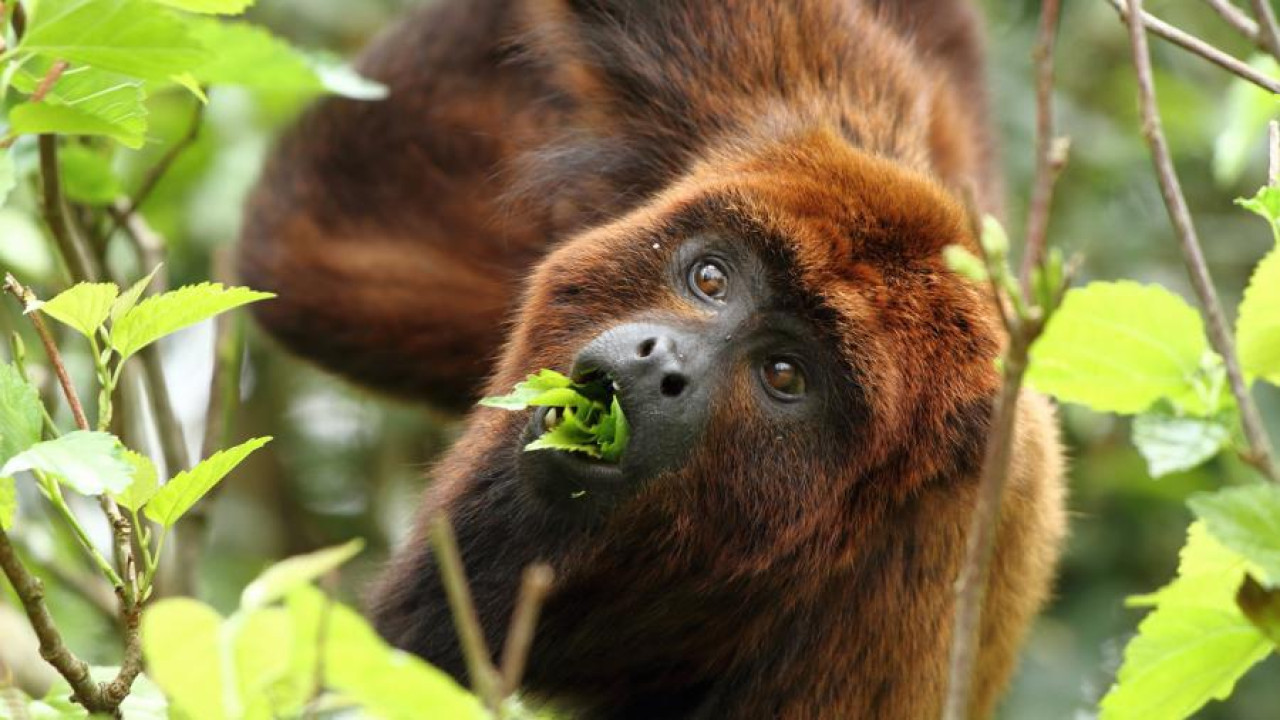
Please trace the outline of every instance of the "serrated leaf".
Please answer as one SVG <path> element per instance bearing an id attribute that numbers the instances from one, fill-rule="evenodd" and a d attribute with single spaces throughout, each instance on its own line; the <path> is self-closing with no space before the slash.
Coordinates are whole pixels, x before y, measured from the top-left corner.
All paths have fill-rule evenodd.
<path id="1" fill-rule="evenodd" d="M 361 552 L 364 546 L 363 539 L 356 538 L 344 544 L 303 555 L 289 558 L 270 567 L 244 589 L 241 602 L 242 607 L 249 608 L 263 607 L 283 598 L 298 586 L 312 582 L 342 565 Z"/>
<path id="2" fill-rule="evenodd" d="M 1280 246 L 1264 257 L 1255 270 L 1240 306 L 1237 327 L 1239 355 L 1244 371 L 1250 375 L 1261 377 L 1273 384 L 1280 385 Z"/>
<path id="3" fill-rule="evenodd" d="M 162 266 L 158 265 L 143 278 L 134 283 L 129 289 L 122 293 L 113 304 L 110 313 L 110 319 L 114 322 L 118 321 L 121 317 L 135 306 Z"/>
<path id="4" fill-rule="evenodd" d="M 244 23 L 223 22 L 212 18 L 192 18 L 188 24 L 189 29 L 205 46 L 219 49 L 214 57 L 193 71 L 192 75 L 201 83 L 235 85 L 275 93 L 318 94 L 326 91 L 354 99 L 376 99 L 386 96 L 386 87 L 362 77 L 344 63 L 327 58 L 312 57 L 293 47 L 261 27 Z"/>
<path id="5" fill-rule="evenodd" d="M 1140 600 L 1159 604 L 1139 625 L 1139 634 L 1129 644 L 1116 683 L 1101 703 L 1102 719 L 1151 718 L 1181 718 L 1189 716 L 1212 699 L 1227 698 L 1239 677 L 1269 653 L 1269 645 L 1259 630 L 1248 621 L 1234 601 L 1236 592 L 1245 575 L 1245 561 L 1212 538 L 1201 522 L 1190 527 L 1187 542 L 1182 551 L 1178 578 L 1161 590 Z"/>
<path id="6" fill-rule="evenodd" d="M 227 717 L 224 703 L 227 682 L 223 671 L 221 633 L 222 618 L 211 608 L 195 600 L 184 598 L 173 598 L 158 601 L 143 614 L 141 631 L 143 651 L 150 676 L 164 692 L 174 707 L 187 717 L 205 720 L 220 720 Z"/>
<path id="7" fill-rule="evenodd" d="M 1147 462 L 1150 475 L 1154 478 L 1193 468 L 1217 455 L 1230 439 L 1230 430 L 1217 420 L 1187 417 L 1179 417 L 1156 413 L 1145 413 L 1135 418 L 1132 429 L 1133 442 Z"/>
<path id="8" fill-rule="evenodd" d="M 246 9 L 254 4 L 255 0 L 154 0 L 158 3 L 189 12 L 208 14 L 231 15 L 238 15 L 243 13 Z"/>
<path id="9" fill-rule="evenodd" d="M 65 193 L 69 199 L 80 203 L 92 205 L 105 205 L 111 203 L 121 192 L 119 181 L 115 175 L 108 155 L 78 144 L 68 144 L 63 147 L 59 154 Z"/>
<path id="10" fill-rule="evenodd" d="M 1032 386 L 1065 402 L 1082 404 L 1096 410 L 1132 414 L 1144 411 L 1161 398 L 1183 395 L 1192 387 L 1208 346 L 1200 316 L 1180 297 L 1159 286 L 1123 281 L 1119 282 L 1097 282 L 1068 292 L 1061 307 L 1054 314 L 1040 339 L 1033 345 L 1027 379 Z"/>
<path id="11" fill-rule="evenodd" d="M 240 306 L 265 299 L 272 298 L 273 294 L 260 292 L 241 287 L 225 287 L 216 282 L 188 286 L 145 299 L 126 313 L 113 325 L 110 336 L 112 347 L 125 359 L 162 337 Z"/>
<path id="12" fill-rule="evenodd" d="M 210 55 L 200 43 L 188 34 L 183 20 L 145 0 L 41 0 L 30 15 L 26 31 L 17 49 L 53 60 L 59 59 L 144 79 L 163 80 L 174 74 L 190 70 L 206 60 Z"/>
<path id="13" fill-rule="evenodd" d="M 13 364 L 0 364 L 0 465 L 39 442 L 41 438 L 43 421 L 39 396 L 37 390 L 29 384 Z"/>
<path id="14" fill-rule="evenodd" d="M 270 436 L 253 439 L 229 449 L 217 452 L 191 469 L 180 473 L 159 489 L 145 507 L 145 516 L 166 528 L 170 527 L 211 489 L 253 452 L 271 441 Z"/>
<path id="15" fill-rule="evenodd" d="M 527 409 L 530 401 L 550 390 L 568 388 L 572 385 L 571 379 L 564 375 L 550 369 L 543 369 L 517 384 L 510 394 L 503 396 L 487 397 L 480 400 L 479 404 L 483 406 L 515 411 Z"/>
<path id="16" fill-rule="evenodd" d="M 1225 488 L 1212 493 L 1198 493 L 1187 502 L 1197 516 L 1205 523 L 1214 538 L 1249 561 L 1261 574 L 1260 580 L 1270 588 L 1280 587 L 1280 486 L 1268 483 L 1257 483 L 1244 486 Z"/>
<path id="17" fill-rule="evenodd" d="M 132 479 L 127 489 L 120 493 L 113 493 L 112 496 L 119 505 L 136 512 L 142 508 L 155 494 L 159 488 L 158 472 L 152 461 L 145 455 L 126 449 L 122 455 L 132 468 Z"/>
<path id="18" fill-rule="evenodd" d="M 1242 207 L 1258 215 L 1267 221 L 1273 232 L 1273 236 L 1280 240 L 1280 187 L 1267 185 L 1260 188 L 1253 198 L 1237 198 L 1236 203 Z"/>
<path id="19" fill-rule="evenodd" d="M 86 495 L 123 492 L 133 478 L 133 467 L 123 458 L 123 448 L 116 437 L 106 432 L 75 431 L 60 437 L 38 443 L 12 458 L 0 470 L 0 475 L 9 476 L 22 471 L 42 471 L 54 477 L 58 482 Z"/>
<path id="20" fill-rule="evenodd" d="M 142 146 L 147 126 L 144 85 L 136 79 L 82 66 L 68 69 L 41 103 L 23 103 L 13 108 L 9 116 L 12 132 L 19 134 L 53 133 L 67 135 L 93 135 L 109 137 L 134 150 Z M 14 77 L 14 85 L 29 92 L 39 83 L 39 76 L 20 73 Z"/>
<path id="21" fill-rule="evenodd" d="M 93 337 L 108 317 L 119 292 L 118 287 L 112 283 L 79 283 L 61 293 L 43 304 L 40 309 L 45 314 L 70 327 L 87 337 Z"/>
<path id="22" fill-rule="evenodd" d="M 16 483 L 12 477 L 0 476 L 0 530 L 8 531 L 12 528 L 17 511 Z"/>

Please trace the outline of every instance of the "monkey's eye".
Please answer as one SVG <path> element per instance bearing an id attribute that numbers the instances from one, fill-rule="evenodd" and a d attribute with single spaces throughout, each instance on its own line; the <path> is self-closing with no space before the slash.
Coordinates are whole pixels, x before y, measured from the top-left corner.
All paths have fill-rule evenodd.
<path id="1" fill-rule="evenodd" d="M 806 385 L 803 373 L 798 365 L 788 359 L 775 357 L 766 360 L 761 369 L 761 375 L 767 389 L 771 395 L 784 400 L 794 400 L 804 396 L 806 389 Z"/>
<path id="2" fill-rule="evenodd" d="M 692 289 L 699 296 L 711 301 L 723 302 L 727 293 L 728 277 L 724 267 L 714 260 L 703 259 L 696 262 L 690 269 L 689 282 Z"/>

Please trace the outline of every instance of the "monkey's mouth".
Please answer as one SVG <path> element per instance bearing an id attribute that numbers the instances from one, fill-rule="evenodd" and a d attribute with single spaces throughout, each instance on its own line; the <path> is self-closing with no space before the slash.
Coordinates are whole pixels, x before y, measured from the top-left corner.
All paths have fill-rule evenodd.
<path id="1" fill-rule="evenodd" d="M 563 449 L 545 448 L 527 451 L 525 446 L 544 435 L 549 427 L 555 428 L 556 422 L 552 414 L 561 409 L 551 407 L 538 407 L 533 413 L 522 437 L 518 463 L 521 475 L 537 494 L 550 502 L 596 505 L 603 501 L 610 504 L 632 484 L 628 479 L 626 470 L 631 452 L 624 452 L 618 462 L 610 462 L 583 452 Z"/>

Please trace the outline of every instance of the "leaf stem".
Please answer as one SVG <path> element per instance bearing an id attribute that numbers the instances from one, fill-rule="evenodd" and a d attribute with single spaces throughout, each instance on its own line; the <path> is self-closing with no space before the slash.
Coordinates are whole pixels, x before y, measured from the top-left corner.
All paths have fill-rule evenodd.
<path id="1" fill-rule="evenodd" d="M 500 675 L 502 683 L 501 695 L 510 696 L 519 690 L 536 628 L 537 620 L 543 603 L 552 586 L 554 574 L 549 565 L 539 564 L 526 568 L 523 575 L 521 588 L 502 654 Z"/>
<path id="2" fill-rule="evenodd" d="M 1158 107 L 1146 31 L 1149 24 L 1128 22 L 1133 58 L 1138 84 L 1138 97 L 1141 110 L 1143 135 L 1148 143 L 1162 195 L 1176 235 L 1213 347 L 1224 361 L 1231 389 L 1239 408 L 1242 425 L 1250 448 L 1244 459 L 1273 481 L 1280 482 L 1280 473 L 1273 463 L 1271 445 L 1241 369 L 1231 331 L 1227 323 L 1203 254 L 1197 232 L 1180 184 L 1163 129 Z M 1124 17 L 1143 17 L 1141 0 L 1128 0 L 1128 10 Z"/>
<path id="3" fill-rule="evenodd" d="M 497 713 L 501 704 L 500 681 L 493 669 L 491 659 L 467 582 L 461 558 L 452 526 L 447 517 L 441 515 L 432 524 L 431 539 L 470 677 L 473 689 L 490 711 Z"/>

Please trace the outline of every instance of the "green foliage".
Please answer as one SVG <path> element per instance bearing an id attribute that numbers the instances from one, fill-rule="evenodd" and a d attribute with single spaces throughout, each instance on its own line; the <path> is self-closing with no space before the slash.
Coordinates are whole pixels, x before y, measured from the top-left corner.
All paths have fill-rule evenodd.
<path id="1" fill-rule="evenodd" d="M 982 260 L 961 245 L 949 245 L 944 250 L 944 260 L 949 268 L 954 272 L 971 281 L 977 283 L 985 282 L 988 278 L 987 270 Z"/>
<path id="2" fill-rule="evenodd" d="M 170 528 L 197 502 L 249 455 L 271 441 L 270 437 L 254 438 L 229 449 L 217 452 L 190 470 L 179 473 L 155 493 L 143 510 L 148 518 L 166 528 Z"/>
<path id="3" fill-rule="evenodd" d="M 1132 428 L 1132 436 L 1134 444 L 1147 462 L 1151 477 L 1156 477 L 1193 468 L 1217 455 L 1230 442 L 1231 436 L 1229 428 L 1216 420 L 1152 412 L 1135 417 Z"/>
<path id="4" fill-rule="evenodd" d="M 509 395 L 481 399 L 480 405 L 514 411 L 524 410 L 529 407 L 548 407 L 546 429 L 541 436 L 526 445 L 525 450 L 545 449 L 577 452 L 609 462 L 618 462 L 629 441 L 630 429 L 617 398 L 612 389 L 612 382 L 606 378 L 578 383 L 555 371 L 544 369 L 520 382 Z"/>
<path id="5" fill-rule="evenodd" d="M 123 358 L 127 358 L 162 337 L 240 306 L 274 297 L 271 293 L 259 292 L 240 287 L 225 287 L 218 283 L 203 283 L 185 287 L 148 298 L 127 311 L 113 324 L 110 336 L 111 345 Z"/>
<path id="6" fill-rule="evenodd" d="M 118 296 L 118 287 L 113 283 L 80 283 L 65 291 L 42 305 L 40 311 L 77 331 L 87 337 L 94 337 L 111 312 L 112 307 Z"/>
<path id="7" fill-rule="evenodd" d="M 207 60 L 209 52 L 190 36 L 182 19 L 145 0 L 40 0 L 31 13 L 26 33 L 15 52 L 36 54 L 50 60 L 62 60 L 143 79 L 164 80 L 176 74 L 194 69 Z"/>
<path id="8" fill-rule="evenodd" d="M 1251 576 L 1247 576 L 1237 594 L 1237 603 L 1245 615 L 1270 641 L 1276 649 L 1280 652 L 1280 589 L 1264 587 Z"/>
<path id="9" fill-rule="evenodd" d="M 29 384 L 16 367 L 10 364 L 0 364 L 0 466 L 41 440 L 42 417 L 41 406 L 37 391 Z"/>
<path id="10" fill-rule="evenodd" d="M 282 599 L 297 587 L 314 581 L 336 569 L 361 552 L 364 546 L 363 539 L 355 539 L 342 545 L 287 559 L 271 567 L 243 590 L 241 602 L 242 607 L 253 609 L 260 608 Z"/>
<path id="11" fill-rule="evenodd" d="M 1280 246 L 1270 252 L 1257 267 L 1241 303 L 1237 326 L 1237 335 L 1241 362 L 1246 373 L 1263 378 L 1273 384 L 1280 385 Z"/>
<path id="12" fill-rule="evenodd" d="M 12 477 L 0 477 L 0 530 L 8 531 L 12 527 L 17 511 L 16 483 Z"/>
<path id="13" fill-rule="evenodd" d="M 122 455 L 132 468 L 132 480 L 127 488 L 122 492 L 110 493 L 119 505 L 131 511 L 136 512 L 149 502 L 159 489 L 159 481 L 158 472 L 153 462 L 145 455 L 126 449 Z"/>
<path id="14" fill-rule="evenodd" d="M 1032 362 L 1026 375 L 1030 385 L 1063 401 L 1082 404 L 1097 410 L 1130 414 L 1142 412 L 1163 398 L 1186 403 L 1187 393 L 1195 386 L 1208 345 L 1199 315 L 1185 301 L 1160 286 L 1123 281 L 1094 283 L 1068 292 L 1063 303 L 1031 350 Z"/>
<path id="15" fill-rule="evenodd" d="M 225 15 L 237 15 L 242 13 L 250 6 L 254 4 L 255 0 L 154 0 L 159 3 L 190 12 Z"/>
<path id="16" fill-rule="evenodd" d="M 224 644 L 221 639 L 222 618 L 211 608 L 193 599 L 175 598 L 157 602 L 145 613 L 142 623 L 142 645 L 152 679 L 161 687 L 173 706 L 193 718 L 207 718 L 211 720 L 227 718 L 224 701 L 228 694 L 224 672 L 220 662 Z"/>
<path id="17" fill-rule="evenodd" d="M 4 149 L 0 154 L 0 205 L 3 205 L 16 185 L 16 171 L 12 151 L 9 149 Z M 0 256 L 0 260 L 4 259 Z"/>
<path id="18" fill-rule="evenodd" d="M 103 136 L 134 150 L 143 146 L 147 127 L 144 84 L 138 80 L 86 66 L 80 66 L 64 72 L 45 99 L 38 103 L 27 102 L 15 106 L 9 113 L 10 131 L 15 134 L 51 134 Z M 41 76 L 26 76 L 26 82 L 18 82 L 25 77 L 20 73 L 15 79 L 15 87 L 33 92 Z"/>
<path id="19" fill-rule="evenodd" d="M 1125 718 L 1181 718 L 1189 716 L 1210 700 L 1227 698 L 1238 679 L 1270 651 L 1270 644 L 1236 605 L 1235 594 L 1245 576 L 1246 561 L 1217 542 L 1199 522 L 1191 527 L 1181 558 L 1178 576 L 1172 583 L 1151 596 L 1136 599 L 1136 603 L 1156 605 L 1138 627 L 1138 636 L 1128 644 L 1117 682 L 1101 703 L 1101 717 L 1106 720 Z"/>
<path id="20" fill-rule="evenodd" d="M 1215 140 L 1213 158 L 1213 171 L 1215 179 L 1224 186 L 1238 180 L 1245 170 L 1249 158 L 1255 156 L 1263 141 L 1267 122 L 1280 114 L 1280 106 L 1275 95 L 1245 80 L 1234 78 L 1228 90 L 1224 114 L 1227 122 Z M 1280 77 L 1280 67 L 1269 55 L 1255 55 L 1248 63 L 1255 69 L 1268 77 Z"/>
<path id="21" fill-rule="evenodd" d="M 90 205 L 105 205 L 114 201 L 121 192 L 121 184 L 112 169 L 110 157 L 106 154 L 81 145 L 69 145 L 62 149 L 59 158 L 62 168 L 62 175 L 64 191 L 70 200 Z"/>
<path id="22" fill-rule="evenodd" d="M 60 483 L 86 495 L 123 492 L 133 480 L 134 469 L 125 458 L 119 440 L 109 433 L 77 430 L 48 441 L 39 442 L 10 459 L 0 470 L 0 476 L 11 476 L 24 470 L 48 474 Z"/>
<path id="23" fill-rule="evenodd" d="M 1248 561 L 1260 574 L 1263 584 L 1270 588 L 1280 587 L 1280 486 L 1269 483 L 1255 483 L 1244 486 L 1222 489 L 1212 493 L 1203 493 L 1193 496 L 1188 503 L 1216 540 Z"/>

